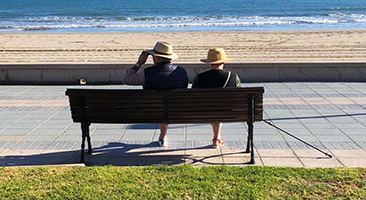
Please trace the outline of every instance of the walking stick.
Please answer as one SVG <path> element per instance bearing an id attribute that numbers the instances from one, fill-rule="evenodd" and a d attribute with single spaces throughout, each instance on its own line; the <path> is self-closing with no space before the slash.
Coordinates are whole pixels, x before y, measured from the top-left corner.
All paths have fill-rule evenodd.
<path id="1" fill-rule="evenodd" d="M 297 137 L 278 127 L 270 122 L 266 121 L 268 120 L 263 120 L 264 122 L 273 127 L 281 131 L 294 138 L 313 148 L 324 154 L 330 158 L 334 157 L 333 156 L 329 154 L 314 146 L 310 144 L 305 141 L 304 141 Z"/>

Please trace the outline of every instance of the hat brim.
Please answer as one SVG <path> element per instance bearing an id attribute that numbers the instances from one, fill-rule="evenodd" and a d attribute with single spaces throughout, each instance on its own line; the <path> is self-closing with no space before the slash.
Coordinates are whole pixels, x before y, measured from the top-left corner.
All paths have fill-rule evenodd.
<path id="1" fill-rule="evenodd" d="M 156 56 L 170 59 L 175 60 L 173 59 L 178 59 L 178 55 L 176 53 L 172 53 L 171 55 L 162 54 L 157 52 L 152 49 L 145 50 L 148 52 L 148 53 L 154 56 Z"/>
<path id="2" fill-rule="evenodd" d="M 216 64 L 228 62 L 233 60 L 233 58 L 225 58 L 227 59 L 219 60 L 214 60 L 202 59 L 199 61 L 206 63 L 212 64 Z"/>

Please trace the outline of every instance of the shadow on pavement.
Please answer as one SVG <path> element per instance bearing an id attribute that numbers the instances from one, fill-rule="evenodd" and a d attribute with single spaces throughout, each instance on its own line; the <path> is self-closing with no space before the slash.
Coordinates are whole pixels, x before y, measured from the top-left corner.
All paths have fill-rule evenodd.
<path id="1" fill-rule="evenodd" d="M 85 153 L 85 166 L 103 166 L 107 165 L 120 166 L 142 166 L 165 165 L 181 165 L 185 164 L 196 165 L 223 165 L 221 153 L 215 153 L 215 151 L 211 146 L 207 146 L 194 148 L 159 148 L 156 142 L 145 144 L 131 144 L 112 142 L 104 146 L 93 148 L 93 153 L 90 155 Z M 80 150 L 45 150 L 40 153 L 35 152 L 32 150 L 28 151 L 16 150 L 7 152 L 4 156 L 0 157 L 0 166 L 29 166 L 52 165 L 69 165 L 80 164 Z M 207 156 L 198 156 L 186 152 L 191 150 L 197 152 L 201 151 L 205 153 L 210 152 Z M 232 153 L 227 153 L 227 155 L 237 154 L 241 154 L 245 152 L 236 152 Z M 245 162 L 243 163 L 233 163 L 236 164 L 246 164 Z"/>

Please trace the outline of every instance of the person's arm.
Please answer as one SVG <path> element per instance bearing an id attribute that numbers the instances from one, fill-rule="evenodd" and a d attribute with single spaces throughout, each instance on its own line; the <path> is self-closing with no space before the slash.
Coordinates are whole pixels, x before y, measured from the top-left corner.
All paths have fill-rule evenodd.
<path id="1" fill-rule="evenodd" d="M 138 72 L 138 71 L 144 63 L 145 64 L 149 54 L 145 51 L 144 51 L 140 54 L 139 59 L 135 65 L 130 69 L 126 71 L 126 74 L 124 78 L 123 79 L 123 83 L 129 85 L 144 85 L 145 83 L 145 76 L 144 71 L 142 71 Z"/>
<path id="2" fill-rule="evenodd" d="M 241 81 L 238 75 L 236 73 L 236 86 L 237 88 L 241 87 Z"/>

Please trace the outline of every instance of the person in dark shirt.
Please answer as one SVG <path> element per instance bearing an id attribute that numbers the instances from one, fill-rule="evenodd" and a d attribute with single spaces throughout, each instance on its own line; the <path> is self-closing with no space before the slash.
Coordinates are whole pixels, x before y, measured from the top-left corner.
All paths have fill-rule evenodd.
<path id="1" fill-rule="evenodd" d="M 144 89 L 159 90 L 164 89 L 187 88 L 188 84 L 188 76 L 186 70 L 181 66 L 172 64 L 171 60 L 179 58 L 173 51 L 173 48 L 171 44 L 167 42 L 158 42 L 154 47 L 154 49 L 146 50 L 142 52 L 137 62 L 131 69 L 127 70 L 126 75 L 123 80 L 123 84 L 134 85 L 142 85 Z M 167 146 L 167 138 L 166 136 L 168 128 L 168 124 L 160 124 L 160 130 L 161 130 L 158 142 L 160 146 Z M 145 64 L 149 55 L 152 55 L 154 65 L 143 70 L 138 72 L 138 71 L 143 64 Z"/>
<path id="2" fill-rule="evenodd" d="M 219 88 L 236 87 L 240 87 L 241 82 L 238 76 L 235 72 L 227 71 L 223 69 L 225 62 L 231 61 L 231 58 L 227 58 L 224 49 L 220 48 L 213 49 L 209 49 L 207 59 L 201 59 L 202 62 L 210 64 L 211 69 L 202 73 L 198 74 L 195 78 L 193 83 L 192 88 L 212 88 L 216 87 Z M 213 142 L 213 147 L 217 148 L 225 144 L 221 137 L 221 131 L 222 123 L 211 123 L 212 128 L 214 134 L 212 142 Z"/>

